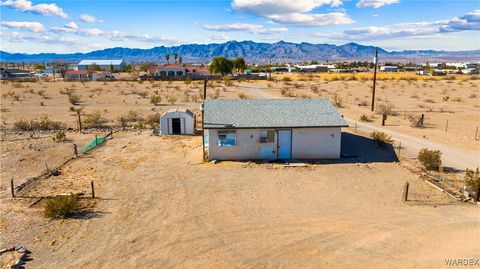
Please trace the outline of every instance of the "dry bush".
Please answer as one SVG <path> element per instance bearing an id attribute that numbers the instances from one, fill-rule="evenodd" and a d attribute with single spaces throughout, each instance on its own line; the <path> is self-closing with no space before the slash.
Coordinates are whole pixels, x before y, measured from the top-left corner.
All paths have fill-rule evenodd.
<path id="1" fill-rule="evenodd" d="M 126 121 L 131 122 L 138 122 L 143 120 L 143 118 L 137 113 L 139 112 L 133 111 L 129 111 L 124 117 Z"/>
<path id="2" fill-rule="evenodd" d="M 157 105 L 160 103 L 161 103 L 162 99 L 163 98 L 159 95 L 152 95 L 150 98 L 150 103 L 156 106 Z"/>
<path id="3" fill-rule="evenodd" d="M 233 86 L 233 82 L 232 82 L 230 77 L 229 76 L 225 76 L 223 77 L 223 81 L 226 87 L 227 86 Z"/>
<path id="4" fill-rule="evenodd" d="M 67 140 L 66 135 L 67 134 L 63 131 L 58 131 L 58 133 L 57 131 L 53 137 L 52 137 L 54 141 L 59 142 L 65 142 Z"/>
<path id="5" fill-rule="evenodd" d="M 458 97 L 454 97 L 456 98 L 452 98 L 452 101 L 457 102 L 463 102 L 462 98 Z"/>
<path id="6" fill-rule="evenodd" d="M 390 136 L 383 132 L 379 132 L 375 131 L 370 133 L 370 137 L 376 142 L 378 146 L 382 146 L 383 147 L 389 144 L 393 143 L 393 139 Z"/>
<path id="7" fill-rule="evenodd" d="M 152 128 L 160 126 L 159 125 L 161 115 L 160 113 L 156 113 L 154 114 L 148 115 L 145 121 L 145 125 L 146 124 L 152 127 Z"/>
<path id="8" fill-rule="evenodd" d="M 99 128 L 104 126 L 104 125 L 107 121 L 108 120 L 104 118 L 101 111 L 97 110 L 89 114 L 86 114 L 84 118 L 83 123 L 84 124 L 86 128 Z"/>
<path id="9" fill-rule="evenodd" d="M 440 150 L 430 150 L 426 148 L 424 148 L 419 151 L 417 158 L 422 165 L 428 170 L 438 170 L 442 163 L 441 158 L 442 154 Z"/>
<path id="10" fill-rule="evenodd" d="M 373 118 L 372 120 L 368 115 L 364 114 L 360 117 L 360 121 L 363 122 L 373 122 Z"/>
<path id="11" fill-rule="evenodd" d="M 238 92 L 238 97 L 241 99 L 248 99 L 247 95 L 245 93 L 241 92 L 239 94 Z"/>
<path id="12" fill-rule="evenodd" d="M 339 95 L 336 93 L 335 92 L 332 96 L 332 101 L 334 105 L 338 108 L 343 108 L 343 104 L 341 99 Z"/>
<path id="13" fill-rule="evenodd" d="M 320 92 L 318 90 L 318 87 L 314 85 L 312 85 L 311 88 L 312 92 L 316 93 Z"/>
<path id="14" fill-rule="evenodd" d="M 368 102 L 365 100 L 361 101 L 359 104 L 358 102 L 358 106 L 368 106 Z"/>
<path id="15" fill-rule="evenodd" d="M 78 105 L 79 104 L 81 100 L 80 101 L 80 96 L 76 94 L 69 94 L 68 96 L 68 100 L 70 104 L 74 105 Z"/>
<path id="16" fill-rule="evenodd" d="M 220 91 L 217 87 L 214 92 L 209 94 L 209 97 L 212 99 L 218 99 L 220 96 Z"/>
<path id="17" fill-rule="evenodd" d="M 285 76 L 282 78 L 283 83 L 284 82 L 291 82 L 292 81 L 291 77 Z"/>
<path id="18" fill-rule="evenodd" d="M 174 105 L 176 103 L 177 99 L 177 97 L 176 96 L 172 94 L 173 95 L 168 95 L 166 98 L 169 104 L 170 103 L 172 105 Z"/>
<path id="19" fill-rule="evenodd" d="M 393 111 L 394 106 L 392 105 L 394 104 L 386 103 L 384 104 L 379 104 L 376 109 L 376 111 L 378 114 L 395 116 L 397 113 Z"/>
<path id="20" fill-rule="evenodd" d="M 435 100 L 431 99 L 425 99 L 424 102 L 429 103 L 436 103 Z"/>
<path id="21" fill-rule="evenodd" d="M 448 96 L 443 96 L 442 99 L 443 101 L 447 101 L 451 98 Z"/>
<path id="22" fill-rule="evenodd" d="M 23 131 L 42 130 L 59 130 L 64 129 L 67 127 L 64 123 L 57 121 L 50 120 L 47 115 L 43 115 L 39 120 L 32 120 L 28 121 L 23 119 L 17 120 L 19 121 L 14 122 L 14 129 Z"/>
<path id="23" fill-rule="evenodd" d="M 68 195 L 59 195 L 49 199 L 45 202 L 44 213 L 45 217 L 54 218 L 67 217 L 74 213 L 77 208 L 79 199 L 78 195 L 73 193 Z"/>
<path id="24" fill-rule="evenodd" d="M 467 168 L 466 171 L 464 178 L 465 184 L 465 185 L 477 195 L 479 195 L 477 192 L 479 188 L 480 184 L 480 172 L 479 168 L 476 168 L 476 170 L 471 170 Z"/>

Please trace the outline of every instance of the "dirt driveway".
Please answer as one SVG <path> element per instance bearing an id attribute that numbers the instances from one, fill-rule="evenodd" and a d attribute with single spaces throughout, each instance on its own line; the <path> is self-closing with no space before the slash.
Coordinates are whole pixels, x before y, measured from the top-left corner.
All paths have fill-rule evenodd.
<path id="1" fill-rule="evenodd" d="M 97 216 L 81 220 L 46 222 L 45 227 L 63 226 L 63 235 L 57 235 L 55 245 L 26 238 L 24 242 L 15 242 L 31 248 L 33 261 L 27 264 L 32 268 L 275 268 L 441 268 L 447 258 L 477 258 L 479 253 L 480 215 L 477 207 L 459 204 L 418 180 L 406 169 L 395 163 L 360 164 L 350 163 L 288 168 L 277 165 L 259 165 L 248 163 L 199 164 L 201 146 L 199 137 L 168 138 L 152 137 L 145 133 L 140 135 L 118 134 L 104 146 L 92 154 L 94 161 L 89 162 L 99 178 L 105 178 L 106 182 L 98 192 Z M 401 201 L 402 186 L 406 180 L 411 181 L 412 199 L 420 201 L 405 203 Z M 80 159 L 76 164 L 79 170 L 82 164 Z M 12 226 L 6 230 L 20 228 Z"/>

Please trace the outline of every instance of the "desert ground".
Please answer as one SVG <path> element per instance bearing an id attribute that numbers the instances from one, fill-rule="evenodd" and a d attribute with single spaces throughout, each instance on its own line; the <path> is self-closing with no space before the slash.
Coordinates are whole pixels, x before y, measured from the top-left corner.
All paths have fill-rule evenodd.
<path id="1" fill-rule="evenodd" d="M 25 268 L 127 268 L 136 267 L 177 268 L 245 267 L 253 268 L 443 268 L 447 258 L 477 258 L 480 251 L 480 212 L 477 204 L 460 202 L 423 181 L 413 152 L 403 152 L 399 157 L 397 147 L 378 148 L 362 129 L 344 128 L 342 150 L 358 155 L 356 159 L 322 162 L 295 167 L 247 162 L 203 163 L 201 159 L 201 136 L 154 137 L 145 119 L 174 107 L 188 107 L 199 115 L 203 82 L 114 82 L 65 82 L 5 83 L 1 85 L 1 116 L 2 120 L 0 214 L 1 248 L 16 245 L 24 246 L 32 252 Z M 342 114 L 358 124 L 361 115 L 368 115 L 374 121 L 363 124 L 453 147 L 479 158 L 480 142 L 473 137 L 480 118 L 479 108 L 480 80 L 470 79 L 444 80 L 379 80 L 377 87 L 377 104 L 391 105 L 395 115 L 388 116 L 387 126 L 381 127 L 381 115 L 369 111 L 370 80 L 333 80 L 318 76 L 292 77 L 289 81 L 277 76 L 275 81 L 209 82 L 209 98 L 329 98 L 336 102 Z M 34 177 L 72 157 L 72 145 L 85 146 L 97 135 L 105 135 L 108 128 L 77 131 L 76 115 L 70 108 L 83 107 L 83 117 L 97 110 L 105 120 L 104 125 L 117 128 L 112 138 L 94 150 L 69 162 L 60 169 L 58 175 L 39 180 L 18 193 L 15 199 L 10 197 L 10 179 L 14 178 L 16 187 Z M 47 197 L 71 192 L 84 194 L 82 211 L 70 218 L 53 220 L 43 217 L 43 205 Z M 65 142 L 53 142 L 54 131 L 30 131 L 12 130 L 16 121 L 38 119 L 45 115 L 70 127 Z M 454 189 L 462 186 L 463 170 L 444 173 Z M 408 117 L 424 113 L 426 125 L 422 128 L 412 127 Z M 407 180 L 410 184 L 410 198 L 407 203 L 402 200 L 403 187 Z M 118 119 L 121 115 L 129 119 L 127 131 L 120 131 Z M 72 106 L 66 92 L 80 96 L 78 104 Z M 150 102 L 151 95 L 162 95 L 162 101 L 155 105 Z M 95 183 L 96 199 L 89 198 L 91 181 Z M 7 256 L 0 254 L 0 264 L 4 267 Z M 444 124 L 449 119 L 447 132 Z"/>

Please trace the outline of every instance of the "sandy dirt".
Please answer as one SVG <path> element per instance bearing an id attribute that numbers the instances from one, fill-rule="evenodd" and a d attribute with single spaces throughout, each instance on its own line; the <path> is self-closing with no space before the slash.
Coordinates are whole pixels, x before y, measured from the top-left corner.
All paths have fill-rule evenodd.
<path id="1" fill-rule="evenodd" d="M 442 268 L 444 259 L 462 257 L 477 258 L 480 246 L 476 241 L 480 235 L 480 216 L 477 206 L 458 203 L 419 180 L 407 169 L 397 163 L 358 164 L 354 163 L 313 165 L 306 167 L 284 167 L 280 165 L 227 162 L 217 164 L 199 163 L 201 150 L 200 137 L 153 137 L 145 132 L 140 134 L 119 133 L 87 158 L 82 158 L 71 163 L 59 177 L 69 178 L 71 171 L 77 171 L 79 182 L 89 182 L 93 176 L 99 186 L 97 204 L 93 212 L 82 217 L 64 220 L 46 220 L 41 214 L 41 207 L 29 205 L 31 200 L 2 198 L 2 241 L 8 244 L 22 244 L 32 251 L 29 268 L 65 267 L 86 268 L 107 268 L 156 267 L 166 268 L 259 267 L 276 268 L 280 267 L 391 268 Z M 411 201 L 405 204 L 401 199 L 403 185 L 407 179 L 411 184 Z M 48 194 L 57 184 L 46 182 L 34 195 Z"/>

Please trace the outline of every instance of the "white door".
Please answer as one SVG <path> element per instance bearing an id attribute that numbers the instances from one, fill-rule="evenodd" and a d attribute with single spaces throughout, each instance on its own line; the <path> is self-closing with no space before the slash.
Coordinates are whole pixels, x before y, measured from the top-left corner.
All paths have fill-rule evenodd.
<path id="1" fill-rule="evenodd" d="M 291 130 L 279 130 L 278 133 L 278 159 L 291 159 L 291 145 L 292 145 L 291 141 L 292 135 Z"/>

